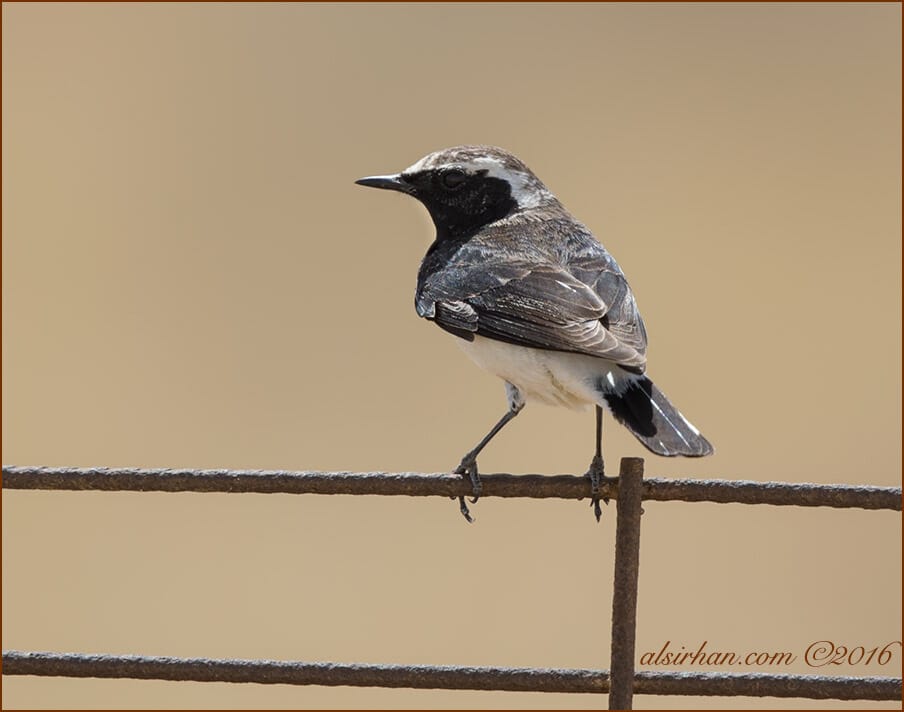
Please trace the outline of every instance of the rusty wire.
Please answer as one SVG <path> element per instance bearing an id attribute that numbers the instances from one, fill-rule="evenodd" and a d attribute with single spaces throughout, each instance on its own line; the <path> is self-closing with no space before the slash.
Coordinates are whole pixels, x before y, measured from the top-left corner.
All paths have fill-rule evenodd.
<path id="1" fill-rule="evenodd" d="M 460 476 L 446 473 L 425 474 L 419 473 L 221 470 L 94 468 L 3 466 L 3 489 L 258 493 L 441 496 L 451 497 L 471 494 L 471 485 Z M 902 489 L 893 487 L 749 481 L 647 478 L 643 481 L 643 500 L 785 505 L 902 510 Z M 481 476 L 484 497 L 581 499 L 591 496 L 588 478 L 570 475 L 534 475 L 487 474 Z M 618 499 L 618 483 L 610 478 L 602 487 L 603 496 Z"/>
<path id="2" fill-rule="evenodd" d="M 640 541 L 644 461 L 640 458 L 622 458 L 620 465 L 619 490 L 621 495 L 617 500 L 616 532 L 611 631 L 610 679 L 609 710 L 632 710 L 635 674 L 634 662 L 635 650 Z"/>
<path id="3" fill-rule="evenodd" d="M 609 691 L 609 672 L 604 670 L 575 669 L 470 667 L 348 664 L 281 661 L 98 655 L 91 654 L 3 651 L 3 675 L 111 678 L 178 681 L 465 690 L 482 690 L 561 693 L 605 693 Z M 759 673 L 742 674 L 650 671 L 637 673 L 634 678 L 634 693 L 648 695 L 788 697 L 822 699 L 883 701 L 901 699 L 901 678 L 881 677 L 848 678 L 811 675 L 774 675 Z"/>

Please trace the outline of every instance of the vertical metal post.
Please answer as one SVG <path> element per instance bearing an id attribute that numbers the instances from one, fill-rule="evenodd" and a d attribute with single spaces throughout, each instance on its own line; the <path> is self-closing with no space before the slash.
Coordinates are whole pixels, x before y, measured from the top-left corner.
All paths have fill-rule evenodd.
<path id="1" fill-rule="evenodd" d="M 609 710 L 631 710 L 633 697 L 635 641 L 639 562 L 641 506 L 644 460 L 640 458 L 621 458 L 617 497 L 616 542 L 611 644 Z"/>

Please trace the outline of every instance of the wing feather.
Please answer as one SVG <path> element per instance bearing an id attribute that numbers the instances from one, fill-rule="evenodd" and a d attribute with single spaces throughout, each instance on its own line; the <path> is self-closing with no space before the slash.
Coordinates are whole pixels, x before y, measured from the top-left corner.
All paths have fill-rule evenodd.
<path id="1" fill-rule="evenodd" d="M 581 274 L 587 281 L 578 278 L 564 265 L 532 265 L 516 264 L 492 265 L 484 264 L 459 265 L 433 273 L 418 294 L 417 305 L 419 314 L 435 321 L 443 328 L 464 338 L 472 338 L 475 334 L 530 347 L 587 354 L 610 360 L 630 369 L 642 371 L 645 365 L 645 334 L 633 299 L 621 272 L 597 268 L 594 274 Z"/>

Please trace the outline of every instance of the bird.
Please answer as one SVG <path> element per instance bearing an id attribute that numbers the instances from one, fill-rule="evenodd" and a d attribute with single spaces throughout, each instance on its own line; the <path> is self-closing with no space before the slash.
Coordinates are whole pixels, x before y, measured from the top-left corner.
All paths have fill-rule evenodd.
<path id="1" fill-rule="evenodd" d="M 399 192 L 415 198 L 428 210 L 436 232 L 417 273 L 415 312 L 451 334 L 474 363 L 504 380 L 508 409 L 478 444 L 467 452 L 453 472 L 470 479 L 473 505 L 483 491 L 476 458 L 499 431 L 533 401 L 579 409 L 595 406 L 595 451 L 586 475 L 591 483 L 591 503 L 597 522 L 601 518 L 600 492 L 606 478 L 602 447 L 603 410 L 607 411 L 651 452 L 663 456 L 701 457 L 713 454 L 713 445 L 673 405 L 646 374 L 647 333 L 634 296 L 621 267 L 587 227 L 575 218 L 522 160 L 502 148 L 485 145 L 460 145 L 432 152 L 398 173 L 364 177 L 356 181 L 357 185 Z M 463 497 L 459 497 L 459 510 L 468 522 L 474 521 Z"/>

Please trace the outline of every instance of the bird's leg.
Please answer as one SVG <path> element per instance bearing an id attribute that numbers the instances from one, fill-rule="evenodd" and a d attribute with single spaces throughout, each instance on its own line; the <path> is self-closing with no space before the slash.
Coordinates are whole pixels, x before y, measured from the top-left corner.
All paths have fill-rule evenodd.
<path id="1" fill-rule="evenodd" d="M 476 458 L 483 449 L 506 424 L 518 414 L 519 410 L 509 410 L 477 445 L 463 457 L 459 465 L 453 472 L 469 478 L 472 486 L 473 497 L 470 503 L 476 503 L 481 495 L 482 488 Z M 469 521 L 473 521 L 463 497 L 459 497 L 461 514 Z"/>
<path id="2" fill-rule="evenodd" d="M 469 478 L 472 486 L 473 498 L 470 500 L 472 504 L 477 502 L 481 494 L 482 488 L 476 459 L 479 454 L 498 432 L 521 411 L 524 406 L 524 401 L 517 389 L 506 382 L 507 391 L 509 398 L 509 410 L 493 427 L 485 437 L 470 451 L 463 457 L 459 465 L 453 472 Z M 468 522 L 473 521 L 466 503 L 464 497 L 459 496 L 460 511 Z"/>
<path id="3" fill-rule="evenodd" d="M 599 494 L 605 471 L 601 448 L 602 415 L 603 413 L 600 405 L 595 406 L 596 418 L 596 450 L 586 476 L 590 478 L 591 484 L 591 491 L 592 497 L 591 502 L 597 522 L 601 519 L 601 511 Z M 608 504 L 609 498 L 604 496 L 603 501 Z"/>

